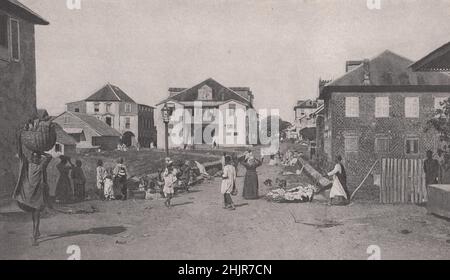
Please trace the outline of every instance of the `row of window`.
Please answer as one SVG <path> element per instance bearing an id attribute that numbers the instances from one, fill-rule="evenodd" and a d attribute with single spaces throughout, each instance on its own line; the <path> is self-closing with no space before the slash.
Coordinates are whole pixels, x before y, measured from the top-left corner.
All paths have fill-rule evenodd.
<path id="1" fill-rule="evenodd" d="M 420 108 L 419 97 L 405 97 L 404 107 L 405 117 L 408 118 L 419 118 Z M 390 97 L 375 97 L 375 118 L 388 118 L 390 115 Z M 359 117 L 360 114 L 359 97 L 345 97 L 345 117 Z M 442 108 L 442 102 L 449 97 L 434 97 L 434 107 L 436 110 Z"/>
<path id="2" fill-rule="evenodd" d="M 127 113 L 131 113 L 132 111 L 132 104 L 128 103 L 126 103 L 125 106 L 125 112 Z M 110 112 L 111 112 L 112 107 L 112 103 L 106 103 L 105 106 L 105 112 L 109 113 Z M 94 106 L 94 111 L 95 113 L 99 113 L 100 111 L 100 103 L 95 103 Z"/>
<path id="3" fill-rule="evenodd" d="M 404 143 L 404 153 L 407 155 L 417 155 L 419 152 L 419 138 L 414 136 L 410 136 L 405 138 Z M 359 136 L 355 135 L 348 135 L 344 137 L 344 141 L 345 153 L 354 153 L 359 151 Z M 382 137 L 376 137 L 375 142 L 375 154 L 385 154 L 390 152 L 390 137 L 380 136 Z"/>
<path id="4" fill-rule="evenodd" d="M 9 61 L 11 59 L 14 61 L 20 61 L 20 25 L 18 20 L 10 17 L 5 14 L 0 14 L 0 59 Z"/>

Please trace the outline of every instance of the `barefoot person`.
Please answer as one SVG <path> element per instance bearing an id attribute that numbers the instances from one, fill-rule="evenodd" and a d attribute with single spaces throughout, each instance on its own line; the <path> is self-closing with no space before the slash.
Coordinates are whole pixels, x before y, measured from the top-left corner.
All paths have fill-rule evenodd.
<path id="1" fill-rule="evenodd" d="M 166 168 L 166 169 L 163 176 L 164 176 L 164 186 L 163 191 L 166 199 L 165 204 L 168 208 L 171 208 L 171 200 L 173 197 L 175 191 L 174 190 L 175 183 L 177 182 L 176 171 L 173 167 L 174 166 L 170 163 Z"/>
<path id="2" fill-rule="evenodd" d="M 221 193 L 223 194 L 224 198 L 224 209 L 229 209 L 234 210 L 236 209 L 232 199 L 231 194 L 233 191 L 235 187 L 236 179 L 236 172 L 234 167 L 232 164 L 231 157 L 226 155 L 225 160 L 225 165 L 223 169 L 222 181 L 221 188 Z"/>
<path id="3" fill-rule="evenodd" d="M 339 154 L 336 158 L 336 164 L 333 170 L 327 174 L 329 176 L 333 176 L 333 182 L 330 194 L 330 205 L 347 205 L 350 197 L 347 187 L 347 181 L 346 172 L 344 167 L 342 163 L 342 158 Z"/>
<path id="4" fill-rule="evenodd" d="M 48 186 L 46 180 L 46 169 L 52 158 L 51 155 L 47 154 L 32 153 L 29 161 L 20 151 L 19 153 L 21 162 L 20 167 L 20 171 L 18 180 L 13 197 L 17 202 L 20 208 L 25 211 L 31 213 L 33 222 L 32 243 L 33 247 L 38 245 L 37 241 L 40 236 L 40 213 L 45 207 L 45 203 L 48 198 L 44 197 L 48 194 Z"/>

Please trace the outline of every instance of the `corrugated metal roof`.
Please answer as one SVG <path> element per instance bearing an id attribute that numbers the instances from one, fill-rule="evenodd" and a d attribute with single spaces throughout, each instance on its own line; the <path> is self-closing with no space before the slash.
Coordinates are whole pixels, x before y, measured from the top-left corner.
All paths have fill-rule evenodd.
<path id="1" fill-rule="evenodd" d="M 107 124 L 93 116 L 85 114 L 79 113 L 69 112 L 65 112 L 75 116 L 81 120 L 94 130 L 101 136 L 116 136 L 120 137 L 121 135 L 118 131 L 107 125 Z"/>
<path id="2" fill-rule="evenodd" d="M 410 66 L 413 71 L 419 71 L 442 72 L 450 72 L 450 41 L 427 55 Z"/>

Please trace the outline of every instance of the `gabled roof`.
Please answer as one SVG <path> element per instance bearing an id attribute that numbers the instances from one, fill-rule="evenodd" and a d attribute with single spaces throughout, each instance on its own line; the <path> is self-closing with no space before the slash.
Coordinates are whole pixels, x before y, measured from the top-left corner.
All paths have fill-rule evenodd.
<path id="1" fill-rule="evenodd" d="M 450 72 L 450 41 L 439 48 L 435 50 L 418 61 L 412 64 L 410 67 L 413 71 L 441 72 Z"/>
<path id="2" fill-rule="evenodd" d="M 193 87 L 182 91 L 162 101 L 155 106 L 157 106 L 164 103 L 169 101 L 186 102 L 193 101 L 197 101 L 198 90 L 205 85 L 209 86 L 212 90 L 212 94 L 213 96 L 211 101 L 225 101 L 234 100 L 245 104 L 251 107 L 252 105 L 249 101 L 234 91 L 222 85 L 213 79 L 209 78 Z"/>
<path id="3" fill-rule="evenodd" d="M 136 103 L 133 99 L 128 96 L 125 92 L 118 87 L 109 83 L 108 83 L 100 89 L 85 100 L 86 101 L 120 101 L 132 103 Z"/>
<path id="4" fill-rule="evenodd" d="M 358 92 L 372 92 L 387 91 L 391 92 L 410 91 L 439 91 L 446 90 L 450 85 L 450 76 L 442 73 L 421 73 L 413 72 L 410 68 L 412 61 L 388 50 L 368 61 L 366 66 L 363 64 L 324 86 L 320 93 L 320 98 L 323 99 L 324 95 L 333 91 Z M 368 69 L 370 84 L 365 86 L 364 82 L 365 70 Z"/>
<path id="5" fill-rule="evenodd" d="M 121 137 L 121 135 L 118 131 L 107 125 L 107 124 L 93 116 L 85 114 L 66 111 L 62 114 L 60 116 L 67 114 L 69 114 L 79 119 L 86 124 L 91 128 L 100 136 L 114 136 Z"/>
<path id="6" fill-rule="evenodd" d="M 44 19 L 39 15 L 23 4 L 17 0 L 0 0 L 0 10 L 4 10 L 11 13 L 16 15 L 35 24 L 43 25 L 47 25 L 50 23 Z"/>
<path id="7" fill-rule="evenodd" d="M 310 99 L 308 100 L 302 100 L 298 101 L 296 107 L 295 105 L 294 110 L 298 109 L 296 108 L 314 109 L 318 107 L 318 103 L 317 102 Z"/>
<path id="8" fill-rule="evenodd" d="M 415 73 L 408 67 L 414 62 L 388 50 L 387 50 L 374 58 L 368 61 L 368 65 L 370 78 L 370 86 L 406 85 L 450 85 L 450 76 L 440 73 Z M 327 84 L 326 86 L 355 86 L 364 85 L 364 65 L 362 64 L 339 78 Z"/>
<path id="9" fill-rule="evenodd" d="M 57 137 L 57 142 L 64 145 L 76 145 L 77 143 L 73 137 L 72 137 L 65 131 L 63 129 L 59 124 L 56 124 L 55 129 Z"/>

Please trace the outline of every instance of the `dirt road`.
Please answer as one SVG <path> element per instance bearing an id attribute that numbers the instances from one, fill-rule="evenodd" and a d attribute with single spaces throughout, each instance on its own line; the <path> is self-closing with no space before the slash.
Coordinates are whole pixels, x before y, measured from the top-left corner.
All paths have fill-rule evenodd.
<path id="1" fill-rule="evenodd" d="M 368 203 L 356 203 L 344 208 L 329 207 L 320 199 L 310 204 L 275 204 L 264 200 L 246 201 L 239 196 L 234 198 L 238 207 L 237 211 L 222 210 L 222 198 L 219 191 L 221 182 L 217 179 L 196 187 L 192 193 L 180 195 L 173 200 L 175 208 L 167 209 L 161 201 L 149 201 L 137 200 L 106 202 L 94 201 L 75 206 L 81 209 L 97 209 L 97 213 L 72 215 L 56 213 L 49 214 L 42 222 L 42 236 L 39 247 L 30 247 L 31 222 L 29 217 L 22 213 L 0 214 L 0 259 L 68 259 L 67 249 L 71 245 L 79 246 L 82 259 L 368 259 L 367 249 L 371 245 L 379 246 L 381 259 L 450 259 L 450 222 L 426 214 L 426 209 L 416 206 L 385 206 Z M 274 179 L 281 169 L 264 165 L 259 170 L 261 195 L 267 191 L 262 183 L 267 178 Z M 243 177 L 239 177 L 239 186 L 242 186 Z"/>

